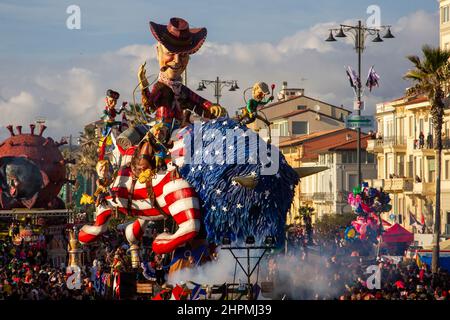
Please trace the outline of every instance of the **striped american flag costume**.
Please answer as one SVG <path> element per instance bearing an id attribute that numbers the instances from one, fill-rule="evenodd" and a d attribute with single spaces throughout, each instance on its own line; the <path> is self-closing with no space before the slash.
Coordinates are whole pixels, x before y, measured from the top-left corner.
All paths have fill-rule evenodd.
<path id="1" fill-rule="evenodd" d="M 163 220 L 167 214 L 172 216 L 178 226 L 177 231 L 173 234 L 165 233 L 159 234 L 153 242 L 153 251 L 159 254 L 171 252 L 179 246 L 194 238 L 200 230 L 200 204 L 196 193 L 190 184 L 174 172 L 177 168 L 183 164 L 184 156 L 183 135 L 184 129 L 173 133 L 174 146 L 171 150 L 171 161 L 167 165 L 167 170 L 159 173 L 153 178 L 151 183 L 158 208 L 154 206 L 149 196 L 146 184 L 133 179 L 131 169 L 129 165 L 131 158 L 129 151 L 120 150 L 125 160 L 125 165 L 120 168 L 111 188 L 116 194 L 115 203 L 110 196 L 106 197 L 107 205 L 101 204 L 96 208 L 96 219 L 94 225 L 86 225 L 80 230 L 78 238 L 81 243 L 90 243 L 107 231 L 108 222 L 115 208 L 123 214 L 135 216 L 136 220 L 126 228 L 125 235 L 130 244 L 139 242 L 149 221 Z"/>

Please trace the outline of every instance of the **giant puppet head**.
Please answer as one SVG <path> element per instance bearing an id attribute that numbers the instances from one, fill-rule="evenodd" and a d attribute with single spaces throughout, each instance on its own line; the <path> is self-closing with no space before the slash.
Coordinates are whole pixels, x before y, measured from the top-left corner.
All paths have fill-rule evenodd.
<path id="1" fill-rule="evenodd" d="M 10 197 L 17 199 L 30 199 L 37 193 L 40 191 L 44 184 L 44 180 L 40 170 L 33 162 L 23 157 L 5 157 L 0 160 L 0 180 L 3 186 L 4 191 L 8 193 Z"/>
<path id="2" fill-rule="evenodd" d="M 200 49 L 206 38 L 207 32 L 206 28 L 189 28 L 188 22 L 180 18 L 171 18 L 167 25 L 159 24 L 150 21 L 150 28 L 153 35 L 158 42 L 157 49 L 157 56 L 161 72 L 167 79 L 179 79 L 189 63 L 189 55 L 194 53 Z"/>

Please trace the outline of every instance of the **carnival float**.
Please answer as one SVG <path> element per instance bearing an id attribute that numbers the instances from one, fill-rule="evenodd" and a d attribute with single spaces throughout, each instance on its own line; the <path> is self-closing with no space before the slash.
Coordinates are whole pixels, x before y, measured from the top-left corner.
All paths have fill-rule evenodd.
<path id="1" fill-rule="evenodd" d="M 83 203 L 95 206 L 95 223 L 83 226 L 77 235 L 81 244 L 88 245 L 95 242 L 108 231 L 108 223 L 115 212 L 135 219 L 123 230 L 129 243 L 133 268 L 141 268 L 140 245 L 144 232 L 151 222 L 172 219 L 176 226 L 174 233 L 166 230 L 155 237 L 152 244 L 153 251 L 158 254 L 167 254 L 187 248 L 194 250 L 198 242 L 219 245 L 225 237 L 238 243 L 253 235 L 258 244 L 270 235 L 279 246 L 283 243 L 286 214 L 290 207 L 299 177 L 276 147 L 246 126 L 258 118 L 257 107 L 273 100 L 273 85 L 271 97 L 268 84 L 259 81 L 252 89 L 252 96 L 239 116 L 231 118 L 223 106 L 214 104 L 191 91 L 182 81 L 181 76 L 188 64 L 190 56 L 199 50 L 206 38 L 207 28 L 189 28 L 188 22 L 180 18 L 172 18 L 167 25 L 150 22 L 150 31 L 157 41 L 157 57 L 160 68 L 158 78 L 151 84 L 147 78 L 144 62 L 138 70 L 138 85 L 141 96 L 141 106 L 133 109 L 134 122 L 128 128 L 121 126 L 122 122 L 115 119 L 122 111 L 128 111 L 126 102 L 122 103 L 120 110 L 116 109 L 120 93 L 111 89 L 106 92 L 105 105 L 102 118 L 103 124 L 98 142 L 97 189 L 93 194 L 83 196 Z"/>
<path id="2" fill-rule="evenodd" d="M 64 240 L 62 235 L 66 229 L 69 217 L 69 212 L 59 194 L 63 186 L 70 182 L 67 178 L 66 171 L 66 165 L 73 162 L 63 157 L 60 147 L 68 143 L 63 139 L 56 141 L 50 137 L 44 137 L 46 127 L 42 122 L 37 129 L 36 124 L 30 124 L 28 133 L 24 131 L 22 126 L 7 126 L 10 136 L 0 143 L 0 221 L 2 236 L 10 236 L 14 244 L 19 245 L 23 242 L 33 246 L 39 247 L 48 245 L 50 259 L 57 265 L 65 262 L 67 253 L 63 245 Z M 50 243 L 58 243 L 61 245 L 55 247 Z M 46 245 L 46 240 L 50 241 Z"/>

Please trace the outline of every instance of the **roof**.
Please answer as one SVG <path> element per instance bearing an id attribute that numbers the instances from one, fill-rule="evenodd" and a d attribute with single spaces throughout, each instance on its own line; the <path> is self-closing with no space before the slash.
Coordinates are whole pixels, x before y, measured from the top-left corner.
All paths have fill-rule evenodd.
<path id="1" fill-rule="evenodd" d="M 334 144 L 331 144 L 324 148 L 315 150 L 311 152 L 306 156 L 304 156 L 302 160 L 312 160 L 317 158 L 319 154 L 324 153 L 331 151 L 341 151 L 356 150 L 357 148 L 357 138 L 353 138 L 345 142 L 339 141 Z M 367 141 L 370 137 L 361 133 L 362 134 L 361 141 L 361 147 L 364 151 L 367 147 Z"/>
<path id="2" fill-rule="evenodd" d="M 341 142 L 334 146 L 330 147 L 327 151 L 335 151 L 352 150 L 357 149 L 357 139 L 351 139 L 351 140 L 343 142 Z M 367 135 L 363 135 L 362 133 L 361 142 L 361 148 L 366 150 L 367 146 L 367 141 L 370 137 Z"/>
<path id="3" fill-rule="evenodd" d="M 357 131 L 346 128 L 341 128 L 332 130 L 319 132 L 280 143 L 280 147 L 293 146 L 301 144 L 302 146 L 302 156 L 297 160 L 306 161 L 318 159 L 319 154 L 332 148 L 338 147 L 343 149 L 347 148 L 351 151 L 353 142 L 355 146 L 353 149 L 356 149 L 356 137 Z M 351 140 L 346 141 L 349 135 Z M 363 139 L 367 136 L 364 134 Z M 366 142 L 365 147 L 368 146 Z M 361 141 L 367 140 L 366 138 Z"/>
<path id="4" fill-rule="evenodd" d="M 317 138 L 328 134 L 337 132 L 343 130 L 347 130 L 344 128 L 336 128 L 338 129 L 333 129 L 324 131 L 320 131 L 312 133 L 307 135 L 303 135 L 299 137 L 292 138 L 288 140 L 286 140 L 280 143 L 279 146 L 280 147 L 294 146 L 302 143 L 302 142 Z"/>
<path id="5" fill-rule="evenodd" d="M 293 117 L 293 116 L 308 112 L 312 112 L 316 114 L 336 120 L 342 122 L 344 122 L 344 119 L 340 119 L 320 112 L 314 111 L 310 109 L 307 109 L 303 110 L 297 110 L 278 116 L 271 119 L 272 120 Z"/>
<path id="6" fill-rule="evenodd" d="M 346 111 L 350 113 L 353 112 L 343 107 L 337 106 L 331 104 L 318 99 L 313 98 L 302 94 L 303 95 L 296 96 L 292 98 L 285 100 L 278 101 L 265 106 L 260 109 L 261 110 L 263 110 L 280 104 L 297 99 L 302 98 L 306 98 L 314 101 L 319 102 L 332 107 Z"/>
<path id="7" fill-rule="evenodd" d="M 410 105 L 424 102 L 428 102 L 429 99 L 425 96 L 420 96 L 422 97 L 418 97 L 404 103 L 404 105 Z"/>

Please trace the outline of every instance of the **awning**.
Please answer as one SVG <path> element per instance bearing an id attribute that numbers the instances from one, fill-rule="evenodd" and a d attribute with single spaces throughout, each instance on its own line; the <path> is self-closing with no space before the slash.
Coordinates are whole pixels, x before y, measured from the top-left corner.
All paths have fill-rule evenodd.
<path id="1" fill-rule="evenodd" d="M 410 232 L 397 223 L 391 227 L 386 230 L 382 235 L 382 242 L 387 243 L 411 243 L 414 239 L 414 234 Z"/>
<path id="2" fill-rule="evenodd" d="M 301 178 L 306 177 L 329 169 L 329 167 L 321 166 L 314 166 L 310 167 L 301 167 L 293 168 L 297 173 L 300 179 Z"/>

